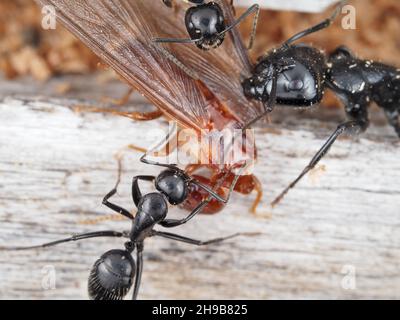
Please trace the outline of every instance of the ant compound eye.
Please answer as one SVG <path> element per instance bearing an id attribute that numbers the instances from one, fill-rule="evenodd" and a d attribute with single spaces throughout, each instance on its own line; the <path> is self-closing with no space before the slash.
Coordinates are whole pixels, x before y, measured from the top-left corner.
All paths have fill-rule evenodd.
<path id="1" fill-rule="evenodd" d="M 88 287 L 89 297 L 94 300 L 122 300 L 129 291 L 132 285 L 135 274 L 135 263 L 131 255 L 128 251 L 120 250 L 110 250 L 104 254 L 97 260 L 93 266 L 89 276 Z"/>

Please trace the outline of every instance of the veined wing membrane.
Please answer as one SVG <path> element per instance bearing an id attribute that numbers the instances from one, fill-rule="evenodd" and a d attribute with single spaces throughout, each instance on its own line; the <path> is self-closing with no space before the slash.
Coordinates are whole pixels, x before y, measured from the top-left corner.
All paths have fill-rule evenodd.
<path id="1" fill-rule="evenodd" d="M 158 0 L 37 0 L 42 5 L 50 5 L 56 8 L 57 18 L 73 33 L 150 101 L 168 116 L 186 127 L 201 129 L 207 128 L 207 124 L 213 121 L 214 116 L 208 108 L 209 102 L 205 96 L 202 84 L 191 78 L 173 63 L 166 58 L 152 39 L 167 32 L 175 36 L 183 36 L 187 37 L 184 24 L 184 6 L 176 14 Z M 244 97 L 240 83 L 241 75 L 249 73 L 250 64 L 237 31 L 229 32 L 223 45 L 218 49 L 207 52 L 200 51 L 195 45 L 171 45 L 171 52 L 183 60 L 186 66 L 193 69 L 211 92 L 223 103 L 226 108 L 239 122 L 244 123 L 254 118 L 261 111 L 259 103 L 250 102 Z M 233 19 L 230 6 L 223 0 L 219 0 L 228 19 Z"/>
<path id="2" fill-rule="evenodd" d="M 247 48 L 245 48 L 238 29 L 234 28 L 226 34 L 225 40 L 220 47 L 206 51 L 202 51 L 193 44 L 159 44 L 164 46 L 189 68 L 193 69 L 198 76 L 207 86 L 228 108 L 231 113 L 233 113 L 240 122 L 246 123 L 254 119 L 264 111 L 263 105 L 259 102 L 249 100 L 244 96 L 241 81 L 251 75 L 252 67 Z M 157 29 L 162 30 L 158 37 L 167 38 L 189 38 L 184 24 L 185 12 L 189 5 L 182 5 L 180 10 L 174 15 L 167 12 L 162 14 L 157 22 L 159 27 Z M 221 7 L 224 13 L 227 26 L 232 25 L 235 19 L 233 13 L 229 0 L 215 0 Z M 149 2 L 145 5 L 149 7 L 154 6 L 153 1 L 147 1 Z"/>
<path id="3" fill-rule="evenodd" d="M 157 32 L 151 29 L 155 26 L 154 20 L 156 15 L 147 12 L 141 1 L 132 0 L 36 0 L 42 5 L 51 5 L 56 9 L 57 19 L 117 72 L 150 101 L 167 115 L 176 120 L 183 126 L 201 129 L 205 127 L 206 123 L 210 120 L 206 111 L 206 102 L 197 82 L 192 79 L 166 58 L 151 42 L 151 36 Z"/>

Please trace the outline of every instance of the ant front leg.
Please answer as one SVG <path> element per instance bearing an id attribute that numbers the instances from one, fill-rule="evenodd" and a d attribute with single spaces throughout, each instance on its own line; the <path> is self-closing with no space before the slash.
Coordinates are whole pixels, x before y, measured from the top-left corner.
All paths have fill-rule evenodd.
<path id="1" fill-rule="evenodd" d="M 345 6 L 348 1 L 349 0 L 341 0 L 339 4 L 337 5 L 335 10 L 333 14 L 327 19 L 323 21 L 312 27 L 302 31 L 296 34 L 287 40 L 281 47 L 281 48 L 286 49 L 294 42 L 304 37 L 316 32 L 320 31 L 329 27 L 334 21 L 341 12 L 343 7 Z"/>
<path id="2" fill-rule="evenodd" d="M 139 203 L 142 196 L 138 183 L 139 180 L 148 181 L 153 181 L 155 180 L 155 176 L 143 175 L 139 175 L 141 176 L 136 176 L 133 178 L 132 185 L 132 197 L 134 202 L 137 207 Z"/>
<path id="3" fill-rule="evenodd" d="M 220 33 L 220 35 L 222 35 L 228 32 L 237 26 L 247 18 L 250 14 L 255 13 L 254 15 L 253 24 L 248 47 L 249 51 L 253 46 L 256 33 L 257 25 L 260 11 L 260 7 L 258 4 L 254 4 L 239 17 L 235 22 Z"/>
<path id="4" fill-rule="evenodd" d="M 135 219 L 134 218 L 132 214 L 127 210 L 121 207 L 120 206 L 110 202 L 108 200 L 112 197 L 117 193 L 117 189 L 115 188 L 114 187 L 103 199 L 102 204 L 106 206 L 112 210 L 126 217 L 131 220 Z"/>
<path id="5" fill-rule="evenodd" d="M 114 188 L 103 198 L 102 204 L 106 206 L 112 210 L 126 217 L 131 220 L 135 219 L 134 218 L 132 214 L 127 210 L 113 203 L 109 202 L 109 199 L 114 196 L 117 192 L 117 189 L 119 185 L 121 179 L 121 175 L 122 169 L 121 159 L 119 159 L 118 162 L 118 176 L 117 181 Z"/>
<path id="6" fill-rule="evenodd" d="M 203 201 L 199 204 L 193 210 L 186 218 L 182 219 L 166 219 L 160 222 L 159 224 L 164 227 L 166 228 L 170 228 L 174 227 L 179 226 L 186 223 L 198 214 L 208 205 L 211 200 L 212 199 L 208 199 Z"/>

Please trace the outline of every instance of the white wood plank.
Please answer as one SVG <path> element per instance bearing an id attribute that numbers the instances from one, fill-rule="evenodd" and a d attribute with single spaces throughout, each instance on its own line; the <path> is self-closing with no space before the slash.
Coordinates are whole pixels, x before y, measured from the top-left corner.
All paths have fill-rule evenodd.
<path id="1" fill-rule="evenodd" d="M 206 239 L 238 232 L 262 232 L 261 236 L 237 238 L 218 245 L 199 248 L 161 239 L 146 240 L 144 273 L 140 299 L 232 298 L 237 299 L 316 298 L 400 298 L 400 211 L 400 161 L 399 142 L 389 127 L 374 124 L 369 131 L 358 139 L 341 139 L 323 161 L 324 171 L 315 172 L 288 195 L 284 202 L 273 210 L 267 205 L 291 179 L 295 177 L 334 128 L 342 115 L 329 115 L 332 121 L 317 119 L 318 111 L 307 115 L 277 111 L 273 124 L 256 132 L 259 157 L 256 172 L 265 187 L 264 204 L 260 211 L 272 214 L 271 218 L 254 217 L 247 211 L 254 197 L 235 195 L 225 211 L 217 215 L 198 217 L 175 232 L 197 238 Z M 0 244 L 36 244 L 84 231 L 111 229 L 129 229 L 128 221 L 106 221 L 93 225 L 82 224 L 83 220 L 94 219 L 111 213 L 100 204 L 102 198 L 114 184 L 116 176 L 116 163 L 112 156 L 121 148 L 130 143 L 147 146 L 155 140 L 147 134 L 154 127 L 166 127 L 163 121 L 133 123 L 127 119 L 108 115 L 75 113 L 71 108 L 76 100 L 47 98 L 48 92 L 41 97 L 21 93 L 23 86 L 12 83 L 3 84 L 8 90 L 0 100 Z M 123 240 L 95 239 L 32 252 L 0 252 L 0 299 L 86 299 L 86 280 L 92 264 L 106 250 L 122 247 Z M 123 181 L 118 196 L 118 202 L 133 209 L 129 192 L 131 176 L 144 173 L 157 174 L 158 169 L 138 163 L 139 154 L 131 153 L 125 157 Z M 56 290 L 44 290 L 42 286 L 45 266 L 54 266 L 56 273 Z M 356 289 L 344 290 L 342 282 L 347 266 L 354 267 L 356 272 Z M 185 213 L 177 209 L 171 214 L 180 216 Z M 117 92 L 125 88 L 116 84 Z M 104 92 L 102 88 L 94 88 L 98 92 Z"/>

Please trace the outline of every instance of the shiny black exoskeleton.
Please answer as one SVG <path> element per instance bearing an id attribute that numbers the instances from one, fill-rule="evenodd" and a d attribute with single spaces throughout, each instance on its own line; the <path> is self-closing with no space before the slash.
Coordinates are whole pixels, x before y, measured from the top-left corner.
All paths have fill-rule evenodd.
<path id="1" fill-rule="evenodd" d="M 367 60 L 358 59 L 345 47 L 339 47 L 327 57 L 323 52 L 313 47 L 303 44 L 291 44 L 295 41 L 305 36 L 328 27 L 338 15 L 346 1 L 341 1 L 334 13 L 330 18 L 316 25 L 293 36 L 280 47 L 260 58 L 254 67 L 253 74 L 242 82 L 245 95 L 250 99 L 255 99 L 264 103 L 264 113 L 247 124 L 245 128 L 250 126 L 268 113 L 272 111 L 275 105 L 282 105 L 300 107 L 307 107 L 320 102 L 324 95 L 326 89 L 330 89 L 338 96 L 345 106 L 345 110 L 350 120 L 340 125 L 297 178 L 273 201 L 271 205 L 276 205 L 290 189 L 294 187 L 301 178 L 314 167 L 329 150 L 338 137 L 343 133 L 352 129 L 363 131 L 368 127 L 368 107 L 373 101 L 384 110 L 389 122 L 394 128 L 400 138 L 400 70 L 388 65 Z"/>
<path id="2" fill-rule="evenodd" d="M 185 19 L 185 24 L 189 35 L 192 40 L 196 40 L 196 44 L 198 48 L 205 50 L 216 48 L 221 45 L 225 37 L 225 33 L 223 33 L 226 27 L 222 10 L 218 4 L 211 2 L 209 3 L 202 3 L 194 7 L 189 8 L 186 12 Z"/>
<path id="3" fill-rule="evenodd" d="M 110 250 L 103 254 L 94 264 L 91 270 L 88 281 L 88 292 L 91 299 L 100 300 L 122 300 L 134 285 L 132 299 L 137 299 L 143 267 L 143 259 L 142 255 L 144 240 L 148 237 L 158 236 L 195 245 L 205 245 L 219 242 L 240 235 L 236 234 L 227 237 L 214 239 L 206 241 L 201 241 L 181 236 L 177 234 L 153 230 L 157 224 L 167 228 L 174 227 L 184 224 L 200 212 L 214 198 L 223 202 L 227 201 L 206 186 L 188 176 L 185 172 L 173 165 L 161 164 L 146 160 L 142 157 L 143 162 L 167 168 L 157 176 L 137 176 L 133 178 L 132 187 L 132 197 L 137 209 L 135 216 L 125 209 L 109 201 L 110 198 L 116 194 L 119 182 L 103 199 L 104 205 L 131 220 L 131 230 L 122 232 L 112 231 L 103 231 L 80 234 L 64 239 L 59 240 L 37 246 L 0 248 L 0 250 L 27 250 L 52 246 L 67 242 L 99 237 L 122 237 L 128 239 L 123 250 L 119 249 Z M 210 193 L 210 197 L 202 202 L 186 217 L 182 219 L 166 219 L 169 205 L 177 205 L 183 203 L 189 195 L 189 184 L 194 184 Z M 154 181 L 157 192 L 142 195 L 138 184 L 139 180 Z M 136 249 L 136 261 L 131 255 Z"/>
<path id="4" fill-rule="evenodd" d="M 270 101 L 274 74 L 276 79 L 275 102 L 279 105 L 306 107 L 321 102 L 326 89 L 330 89 L 338 96 L 345 106 L 345 110 L 349 118 L 358 122 L 363 131 L 368 127 L 368 107 L 373 101 L 384 110 L 389 122 L 393 126 L 400 138 L 400 123 L 399 119 L 400 105 L 400 71 L 395 67 L 371 61 L 358 59 L 345 47 L 338 47 L 327 59 L 321 51 L 312 47 L 301 44 L 291 46 L 284 50 L 276 50 L 259 60 L 252 76 L 243 82 L 244 91 L 247 97 L 259 100 L 266 104 Z"/>
<path id="5" fill-rule="evenodd" d="M 227 33 L 240 23 L 253 12 L 255 12 L 255 16 L 253 25 L 253 29 L 250 41 L 249 48 L 252 46 L 259 12 L 259 7 L 257 4 L 253 5 L 230 26 L 226 25 L 223 11 L 221 7 L 218 3 L 212 1 L 207 3 L 203 0 L 187 0 L 187 1 L 195 5 L 187 9 L 185 16 L 185 25 L 190 38 L 188 39 L 162 38 L 158 38 L 154 39 L 154 42 L 163 43 L 194 43 L 199 48 L 203 50 L 208 50 L 219 47 L 223 42 Z M 162 0 L 168 7 L 172 6 L 172 0 Z"/>
<path id="6" fill-rule="evenodd" d="M 334 91 L 344 105 L 346 113 L 350 118 L 359 122 L 364 131 L 367 127 L 369 122 L 368 117 L 368 106 L 374 102 L 383 109 L 388 120 L 400 138 L 400 70 L 392 66 L 368 60 L 359 59 L 348 49 L 342 46 L 330 54 L 326 71 L 326 81 L 327 87 Z"/>
<path id="7" fill-rule="evenodd" d="M 269 102 L 271 94 L 274 76 L 276 79 L 276 94 L 275 102 L 280 105 L 303 106 L 309 106 L 322 101 L 325 79 L 325 71 L 326 63 L 324 55 L 318 49 L 303 45 L 292 46 L 285 50 L 275 50 L 260 59 L 254 69 L 253 75 L 243 82 L 243 88 L 245 93 L 248 98 L 259 100 L 266 104 Z"/>

